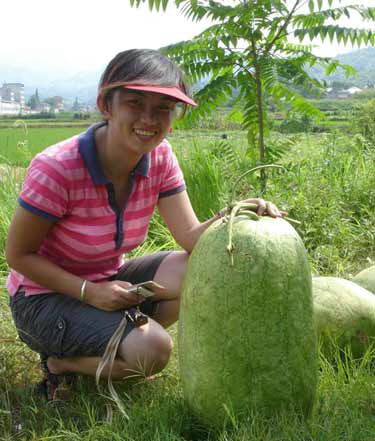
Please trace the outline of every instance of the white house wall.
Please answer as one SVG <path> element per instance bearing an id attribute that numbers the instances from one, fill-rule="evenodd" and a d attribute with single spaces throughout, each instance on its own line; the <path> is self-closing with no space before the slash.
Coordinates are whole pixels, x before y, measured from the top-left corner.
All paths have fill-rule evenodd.
<path id="1" fill-rule="evenodd" d="M 15 102 L 4 101 L 0 100 L 0 115 L 10 115 L 17 114 L 21 113 L 21 103 Z"/>

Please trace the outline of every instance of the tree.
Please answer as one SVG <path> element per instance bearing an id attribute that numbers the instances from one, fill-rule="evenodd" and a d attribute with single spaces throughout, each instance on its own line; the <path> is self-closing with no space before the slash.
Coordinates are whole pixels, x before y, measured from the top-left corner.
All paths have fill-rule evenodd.
<path id="1" fill-rule="evenodd" d="M 60 96 L 53 96 L 45 99 L 44 102 L 50 105 L 52 109 L 61 109 L 63 106 L 63 98 Z"/>
<path id="2" fill-rule="evenodd" d="M 36 89 L 35 94 L 32 95 L 27 103 L 29 107 L 33 110 L 39 110 L 41 106 L 41 104 L 39 96 L 38 89 Z"/>
<path id="3" fill-rule="evenodd" d="M 72 110 L 76 112 L 77 112 L 78 110 L 79 112 L 81 107 L 77 97 L 76 97 L 72 107 Z"/>
<path id="4" fill-rule="evenodd" d="M 346 44 L 375 44 L 375 35 L 374 31 L 349 28 L 336 24 L 338 19 L 357 13 L 365 20 L 375 20 L 375 8 L 366 8 L 354 5 L 339 7 L 333 7 L 334 0 L 293 0 L 236 0 L 234 4 L 229 5 L 213 0 L 174 0 L 176 4 L 188 18 L 198 21 L 204 18 L 211 18 L 215 23 L 191 40 L 181 42 L 162 48 L 163 52 L 173 58 L 180 64 L 194 83 L 203 78 L 209 78 L 209 82 L 194 95 L 201 105 L 189 115 L 191 122 L 206 115 L 232 96 L 234 91 L 239 92 L 234 103 L 243 110 L 243 125 L 247 129 L 249 146 L 252 150 L 257 144 L 259 153 L 259 164 L 267 163 L 265 137 L 268 130 L 268 123 L 266 102 L 271 101 L 282 109 L 288 108 L 313 118 L 322 117 L 321 113 L 304 98 L 300 92 L 304 90 L 317 91 L 323 89 L 323 84 L 309 75 L 306 69 L 318 63 L 325 66 L 327 76 L 341 66 L 349 75 L 353 73 L 354 69 L 333 59 L 314 55 L 312 44 L 301 44 L 306 37 L 312 42 L 316 39 L 335 41 Z M 130 0 L 131 4 L 137 6 L 147 1 L 151 9 L 167 8 L 168 0 Z M 262 175 L 263 189 L 265 188 L 265 176 Z M 309 9 L 302 13 L 304 7 Z"/>
<path id="5" fill-rule="evenodd" d="M 359 133 L 363 136 L 364 140 L 374 147 L 375 143 L 375 127 L 374 123 L 375 119 L 375 99 L 374 99 L 358 107 L 355 112 L 355 117 L 353 120 L 352 126 L 354 130 L 354 132 Z"/>

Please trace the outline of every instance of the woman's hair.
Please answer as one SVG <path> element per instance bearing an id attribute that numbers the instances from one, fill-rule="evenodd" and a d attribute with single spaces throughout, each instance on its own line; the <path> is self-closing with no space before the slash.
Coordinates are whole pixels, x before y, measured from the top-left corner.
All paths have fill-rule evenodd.
<path id="1" fill-rule="evenodd" d="M 111 84 L 122 82 L 130 84 L 164 86 L 178 86 L 185 94 L 190 95 L 188 86 L 184 79 L 183 74 L 179 67 L 168 58 L 156 50 L 146 49 L 132 49 L 118 53 L 109 63 L 102 75 L 99 84 L 99 94 L 103 93 L 106 105 L 110 104 L 114 92 L 117 88 L 110 89 Z M 183 107 L 183 113 L 185 113 L 187 107 L 185 103 L 181 103 Z M 109 86 L 108 90 L 105 89 Z"/>

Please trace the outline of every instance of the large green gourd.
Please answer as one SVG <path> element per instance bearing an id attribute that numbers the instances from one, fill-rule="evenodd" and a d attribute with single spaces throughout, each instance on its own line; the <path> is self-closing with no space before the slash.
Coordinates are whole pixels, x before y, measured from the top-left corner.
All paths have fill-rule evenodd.
<path id="1" fill-rule="evenodd" d="M 315 326 L 323 344 L 323 349 L 329 356 L 331 349 L 336 347 L 343 348 L 348 344 L 351 348 L 352 352 L 355 357 L 362 356 L 375 336 L 375 296 L 370 292 L 353 282 L 348 280 L 335 277 L 317 277 L 313 279 L 313 299 Z"/>
<path id="2" fill-rule="evenodd" d="M 371 292 L 375 295 L 375 265 L 363 270 L 355 276 L 352 279 L 352 281 Z"/>
<path id="3" fill-rule="evenodd" d="M 179 326 L 179 365 L 186 400 L 198 416 L 206 423 L 218 427 L 223 425 L 230 415 L 238 419 L 248 416 L 250 410 L 256 408 L 272 415 L 275 411 L 291 408 L 308 414 L 312 407 L 316 390 L 317 372 L 316 334 L 313 325 L 311 285 L 311 274 L 305 249 L 300 238 L 291 225 L 282 219 L 262 218 L 256 222 L 242 215 L 235 218 L 233 229 L 233 267 L 227 251 L 228 233 L 227 221 L 219 220 L 209 227 L 199 240 L 190 256 L 187 273 L 184 283 Z"/>

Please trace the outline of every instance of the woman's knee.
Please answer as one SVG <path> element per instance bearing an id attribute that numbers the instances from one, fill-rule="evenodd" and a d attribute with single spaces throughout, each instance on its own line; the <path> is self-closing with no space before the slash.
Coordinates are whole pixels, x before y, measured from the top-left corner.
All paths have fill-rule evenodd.
<path id="1" fill-rule="evenodd" d="M 167 364 L 170 358 L 173 347 L 173 342 L 171 338 L 167 332 L 163 330 L 163 333 L 156 333 L 153 335 L 149 336 L 149 339 L 146 344 L 145 351 L 143 355 L 147 361 L 146 363 L 152 371 L 150 375 L 161 371 Z"/>
<path id="2" fill-rule="evenodd" d="M 119 347 L 119 355 L 126 363 L 128 368 L 139 374 L 147 376 L 153 375 L 161 371 L 165 367 L 169 360 L 173 346 L 173 341 L 167 332 L 158 324 L 154 321 L 150 319 L 148 324 L 139 328 L 134 329 L 124 340 Z"/>

